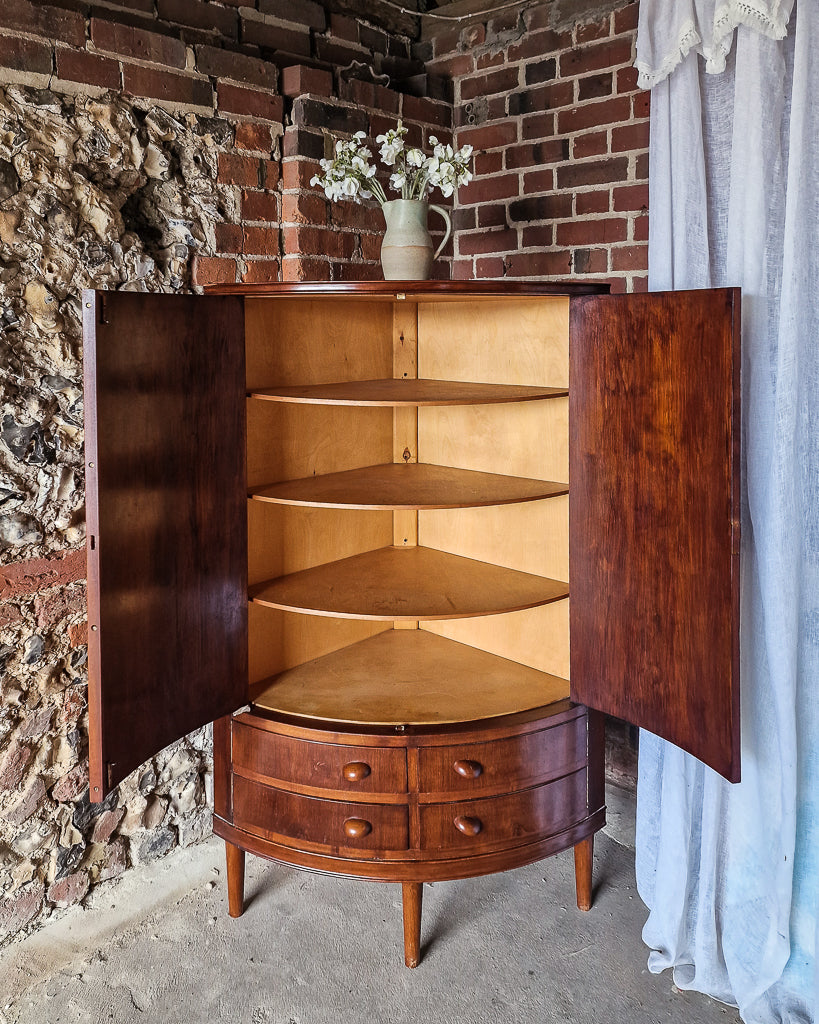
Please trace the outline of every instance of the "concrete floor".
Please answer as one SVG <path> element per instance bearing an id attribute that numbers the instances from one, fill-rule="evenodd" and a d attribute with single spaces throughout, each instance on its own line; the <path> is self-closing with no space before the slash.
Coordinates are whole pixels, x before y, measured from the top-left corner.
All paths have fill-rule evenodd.
<path id="1" fill-rule="evenodd" d="M 631 800 L 616 792 L 609 800 L 611 825 L 595 841 L 595 905 L 587 915 L 575 909 L 572 853 L 501 875 L 425 886 L 421 965 L 414 972 L 403 967 L 400 887 L 300 872 L 249 857 L 245 915 L 236 921 L 227 916 L 222 844 L 214 839 L 135 872 L 94 895 L 86 908 L 73 908 L 55 922 L 0 954 L 0 1023 L 7 1024 L 67 1024 L 71 1022 L 165 1024 L 337 1024 L 400 1024 L 536 1024 L 609 1024 L 738 1024 L 737 1012 L 697 994 L 677 992 L 669 973 L 655 977 L 646 970 L 647 951 L 639 937 L 647 913 L 635 890 L 633 850 L 627 846 L 634 819 Z"/>

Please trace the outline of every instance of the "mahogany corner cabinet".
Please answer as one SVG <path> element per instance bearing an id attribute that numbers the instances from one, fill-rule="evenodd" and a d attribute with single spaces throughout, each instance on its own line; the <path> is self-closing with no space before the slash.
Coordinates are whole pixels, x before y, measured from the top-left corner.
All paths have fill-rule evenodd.
<path id="1" fill-rule="evenodd" d="M 617 296 L 586 284 L 376 282 L 217 288 L 204 296 L 85 292 L 84 301 L 88 534 L 91 796 L 97 801 L 160 748 L 214 720 L 214 831 L 227 842 L 229 913 L 242 914 L 245 852 L 324 872 L 402 883 L 406 964 L 419 961 L 422 883 L 505 870 L 574 847 L 578 906 L 591 906 L 593 835 L 604 823 L 602 711 L 663 735 L 732 780 L 738 779 L 739 449 L 739 293 L 733 289 Z"/>

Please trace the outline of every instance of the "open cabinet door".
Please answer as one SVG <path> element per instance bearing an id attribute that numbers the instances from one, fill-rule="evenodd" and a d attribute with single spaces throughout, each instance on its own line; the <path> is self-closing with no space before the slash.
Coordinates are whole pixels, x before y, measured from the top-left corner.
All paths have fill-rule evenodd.
<path id="1" fill-rule="evenodd" d="M 713 290 L 572 299 L 571 310 L 570 399 L 570 581 L 571 698 L 642 727 L 680 746 L 733 782 L 739 780 L 740 299 L 738 289 Z"/>
<path id="2" fill-rule="evenodd" d="M 89 291 L 84 293 L 84 359 L 88 543 L 90 795 L 97 801 L 139 765 L 174 740 L 243 704 L 247 690 L 247 642 L 244 335 L 242 299 L 235 297 L 208 297 Z"/>

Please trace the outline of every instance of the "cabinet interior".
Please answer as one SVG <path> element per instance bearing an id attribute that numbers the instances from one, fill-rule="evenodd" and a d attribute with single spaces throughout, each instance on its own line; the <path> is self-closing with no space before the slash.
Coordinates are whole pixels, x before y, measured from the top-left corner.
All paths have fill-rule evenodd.
<path id="1" fill-rule="evenodd" d="M 249 643 L 249 691 L 257 708 L 327 720 L 389 725 L 470 721 L 548 705 L 569 697 L 568 541 L 568 371 L 569 299 L 561 296 L 506 298 L 414 294 L 405 297 L 246 297 Z"/>

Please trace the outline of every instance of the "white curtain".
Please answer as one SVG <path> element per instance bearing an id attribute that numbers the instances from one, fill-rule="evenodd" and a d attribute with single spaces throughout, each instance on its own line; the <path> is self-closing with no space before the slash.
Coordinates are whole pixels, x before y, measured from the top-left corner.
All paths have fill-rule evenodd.
<path id="1" fill-rule="evenodd" d="M 732 786 L 686 754 L 646 733 L 641 735 L 638 787 L 637 870 L 639 891 L 650 912 L 644 931 L 652 972 L 672 966 L 676 983 L 738 1006 L 747 1024 L 810 1024 L 819 1014 L 818 922 L 819 884 L 819 0 L 721 2 L 713 0 L 641 0 L 637 63 L 644 83 L 652 86 L 651 113 L 649 281 L 652 289 L 740 285 L 743 311 L 743 442 L 746 487 L 743 505 L 741 637 L 742 709 L 742 783 Z"/>

